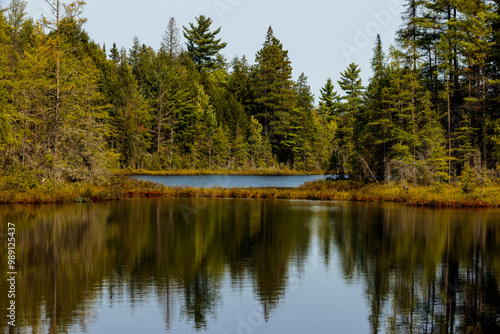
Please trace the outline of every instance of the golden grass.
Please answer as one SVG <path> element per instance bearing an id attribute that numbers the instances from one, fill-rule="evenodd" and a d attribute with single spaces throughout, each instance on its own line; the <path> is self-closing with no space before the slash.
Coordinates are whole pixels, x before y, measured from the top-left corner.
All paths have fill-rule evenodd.
<path id="1" fill-rule="evenodd" d="M 396 184 L 389 185 L 383 184 L 367 184 L 359 182 L 321 180 L 307 183 L 299 188 L 205 188 L 179 187 L 166 187 L 152 182 L 133 180 L 125 176 L 114 176 L 104 183 L 100 184 L 62 184 L 55 188 L 48 185 L 37 187 L 24 192 L 17 192 L 12 190 L 0 191 L 0 203 L 45 203 L 62 202 L 101 201 L 139 197 L 198 197 L 231 198 L 292 199 L 317 200 L 366 201 L 381 202 L 399 202 L 414 206 L 441 207 L 500 207 L 500 184 L 494 184 L 484 187 L 481 191 L 479 187 L 470 193 L 464 193 L 461 188 L 446 184 L 440 184 L 432 186 L 403 186 Z"/>

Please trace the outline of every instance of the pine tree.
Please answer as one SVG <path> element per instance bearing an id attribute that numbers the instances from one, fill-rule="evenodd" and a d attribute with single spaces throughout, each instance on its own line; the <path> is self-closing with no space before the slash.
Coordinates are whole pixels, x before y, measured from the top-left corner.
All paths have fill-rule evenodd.
<path id="1" fill-rule="evenodd" d="M 251 77 L 251 70 L 247 60 L 245 56 L 240 59 L 236 58 L 233 60 L 231 65 L 232 69 L 231 73 L 228 79 L 227 87 L 229 92 L 234 96 L 241 105 L 248 116 L 251 112 L 252 107 L 253 109 L 253 95 Z"/>
<path id="2" fill-rule="evenodd" d="M 341 99 L 337 92 L 334 89 L 334 85 L 331 78 L 328 78 L 325 86 L 320 89 L 320 102 L 319 109 L 322 115 L 326 115 L 330 117 L 337 117 L 339 113 L 339 107 Z"/>
<path id="3" fill-rule="evenodd" d="M 151 96 L 156 110 L 155 120 L 156 154 L 159 155 L 163 152 L 164 141 L 165 137 L 168 138 L 169 166 L 171 166 L 173 150 L 174 132 L 175 123 L 177 115 L 193 107 L 189 92 L 181 87 L 179 75 L 176 70 L 177 66 L 170 63 L 170 58 L 166 59 L 161 58 L 160 54 L 155 59 L 155 68 L 149 76 L 150 90 L 146 96 Z"/>
<path id="4" fill-rule="evenodd" d="M 392 127 L 392 115 L 389 110 L 387 103 L 387 91 L 389 84 L 387 66 L 380 36 L 378 34 L 374 49 L 374 55 L 371 62 L 373 76 L 371 77 L 367 92 L 367 124 L 365 133 L 362 138 L 365 149 L 363 155 L 365 159 L 380 179 L 384 179 L 387 173 L 388 165 L 387 155 L 390 149 L 391 144 L 389 135 Z"/>
<path id="5" fill-rule="evenodd" d="M 151 91 L 150 82 L 151 84 L 151 73 L 153 73 L 155 67 L 154 63 L 156 54 L 152 48 L 140 43 L 138 37 L 136 36 L 133 41 L 133 47 L 129 51 L 128 61 L 134 75 L 139 85 L 141 91 L 146 98 L 148 98 L 148 92 Z"/>
<path id="6" fill-rule="evenodd" d="M 308 79 L 304 72 L 302 72 L 299 77 L 295 85 L 295 91 L 297 98 L 297 107 L 302 109 L 306 112 L 311 113 L 314 107 L 314 96 L 311 91 L 310 87 L 307 82 Z"/>
<path id="7" fill-rule="evenodd" d="M 295 123 L 295 127 L 292 130 L 296 131 L 297 138 L 295 143 L 293 160 L 295 165 L 295 168 L 300 170 L 304 169 L 309 170 L 315 169 L 319 164 L 317 158 L 314 154 L 313 146 L 319 141 L 317 123 L 314 122 L 314 117 L 313 113 L 314 107 L 314 96 L 311 91 L 310 87 L 307 82 L 307 76 L 303 73 L 300 74 L 295 87 L 297 97 L 296 116 L 292 123 Z"/>
<path id="8" fill-rule="evenodd" d="M 209 30 L 213 20 L 202 15 L 198 16 L 196 19 L 196 25 L 192 23 L 189 24 L 189 28 L 184 27 L 184 37 L 188 40 L 187 45 L 187 52 L 188 54 L 196 65 L 199 71 L 203 69 L 212 69 L 217 66 L 214 58 L 228 43 L 221 43 L 221 39 L 216 39 L 216 35 L 220 33 L 221 27 L 212 32 Z"/>
<path id="9" fill-rule="evenodd" d="M 460 21 L 459 29 L 464 33 L 460 44 L 462 53 L 465 59 L 466 67 L 465 71 L 468 78 L 468 91 L 466 101 L 471 111 L 471 117 L 474 123 L 471 127 L 479 129 L 476 136 L 478 149 L 481 151 L 481 161 L 483 168 L 487 168 L 487 127 L 490 120 L 487 116 L 487 112 L 488 106 L 487 97 L 490 85 L 488 80 L 489 72 L 487 60 L 491 58 L 491 51 L 494 45 L 493 37 L 494 39 L 492 23 L 493 19 L 492 12 L 492 7 L 488 6 L 485 1 L 479 0 L 472 2 L 465 1 L 461 3 L 459 7 L 464 14 Z"/>
<path id="10" fill-rule="evenodd" d="M 265 131 L 271 139 L 271 143 L 273 147 L 273 151 L 281 162 L 287 162 L 292 156 L 288 146 L 289 139 L 285 139 L 290 123 L 289 114 L 294 106 L 293 105 L 295 94 L 293 90 L 292 71 L 291 63 L 288 57 L 288 51 L 284 50 L 283 46 L 279 40 L 275 37 L 271 26 L 269 27 L 263 47 L 256 55 L 256 63 L 253 76 L 253 84 L 255 95 L 255 109 L 251 112 L 263 125 Z"/>
<path id="11" fill-rule="evenodd" d="M 405 4 L 406 10 L 403 15 L 404 26 L 397 32 L 397 41 L 401 47 L 405 50 L 409 61 L 414 71 L 419 65 L 423 56 L 421 48 L 425 45 L 425 33 L 422 28 L 426 21 L 421 17 L 424 3 L 426 1 L 418 0 L 407 0 L 406 6 Z"/>
<path id="12" fill-rule="evenodd" d="M 336 120 L 338 124 L 338 129 L 336 133 L 336 139 L 338 147 L 332 158 L 332 168 L 342 174 L 359 174 L 361 170 L 359 162 L 362 154 L 360 135 L 365 122 L 364 107 L 364 89 L 360 75 L 361 71 L 357 64 L 351 63 L 341 75 L 341 80 L 338 81 L 339 85 L 346 95 L 343 98 L 344 101 L 341 107 L 341 112 Z"/>
<path id="13" fill-rule="evenodd" d="M 391 170 L 396 172 L 396 176 L 401 180 L 416 182 L 424 178 L 428 180 L 434 179 L 447 180 L 448 170 L 443 170 L 443 163 L 447 165 L 449 158 L 444 155 L 444 132 L 439 125 L 439 117 L 435 110 L 431 108 L 430 94 L 426 92 L 419 79 L 420 66 L 416 71 L 409 67 L 404 67 L 405 55 L 391 47 L 391 63 L 388 68 L 389 89 L 387 93 L 387 106 L 393 120 L 388 138 L 391 144 L 388 156 L 391 160 Z M 430 172 L 423 173 L 422 168 L 430 167 Z M 424 161 L 420 161 L 422 157 L 425 157 Z"/>
<path id="14" fill-rule="evenodd" d="M 116 66 L 118 64 L 120 60 L 120 56 L 119 51 L 116 45 L 116 43 L 113 43 L 113 46 L 111 50 L 110 51 L 110 58 Z"/>
<path id="15" fill-rule="evenodd" d="M 120 156 L 120 163 L 121 167 L 131 167 L 135 168 L 140 167 L 143 158 L 150 145 L 149 141 L 150 133 L 150 113 L 149 106 L 139 88 L 137 81 L 134 76 L 128 59 L 126 50 L 122 49 L 120 53 L 120 61 L 110 74 L 108 81 L 107 99 L 112 108 L 109 111 L 112 121 L 112 130 L 110 136 L 111 146 Z"/>

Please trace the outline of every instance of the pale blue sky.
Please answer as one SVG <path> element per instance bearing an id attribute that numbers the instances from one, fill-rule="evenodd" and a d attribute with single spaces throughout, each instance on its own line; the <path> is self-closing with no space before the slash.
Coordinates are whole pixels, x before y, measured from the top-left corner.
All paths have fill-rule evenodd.
<path id="1" fill-rule="evenodd" d="M 134 36 L 139 36 L 140 42 L 158 49 L 163 34 L 170 17 L 175 17 L 179 28 L 195 21 L 195 17 L 201 14 L 214 18 L 213 28 L 223 27 L 219 36 L 229 45 L 222 51 L 229 61 L 235 56 L 246 55 L 250 63 L 254 62 L 256 52 L 262 47 L 268 26 L 272 25 L 276 36 L 288 51 L 294 70 L 294 80 L 303 71 L 308 77 L 313 92 L 317 98 L 319 90 L 330 76 L 336 82 L 339 78 L 339 73 L 345 69 L 350 62 L 355 62 L 361 66 L 364 85 L 371 74 L 370 61 L 376 33 L 380 33 L 386 49 L 394 42 L 395 31 L 400 27 L 403 0 L 349 0 L 335 1 L 313 0 L 302 1 L 292 0 L 144 0 L 140 1 L 122 0 L 88 0 L 84 15 L 89 20 L 85 27 L 97 43 L 106 44 L 108 51 L 114 42 L 120 47 L 130 48 Z M 28 12 L 37 19 L 46 9 L 45 0 L 28 0 Z"/>

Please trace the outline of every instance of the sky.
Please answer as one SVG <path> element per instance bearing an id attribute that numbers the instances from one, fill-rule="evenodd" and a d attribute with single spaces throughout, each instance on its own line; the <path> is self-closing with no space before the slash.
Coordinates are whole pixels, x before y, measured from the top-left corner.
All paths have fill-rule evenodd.
<path id="1" fill-rule="evenodd" d="M 376 36 L 380 33 L 385 51 L 394 41 L 395 33 L 401 25 L 404 0 L 306 0 L 143 0 L 139 1 L 125 0 L 86 0 L 87 4 L 83 16 L 89 20 L 84 27 L 96 43 L 105 44 L 108 51 L 115 42 L 119 48 L 131 48 L 134 36 L 138 37 L 140 42 L 158 50 L 163 35 L 170 17 L 174 17 L 180 30 L 201 15 L 206 15 L 213 19 L 212 29 L 221 27 L 220 38 L 229 45 L 221 51 L 229 61 L 236 57 L 245 55 L 252 65 L 255 60 L 255 54 L 262 48 L 268 28 L 271 24 L 275 35 L 289 52 L 289 57 L 292 63 L 294 80 L 304 71 L 312 91 L 316 98 L 329 77 L 334 81 L 336 89 L 340 90 L 337 83 L 341 73 L 352 62 L 360 65 L 364 85 L 371 75 L 370 61 Z M 36 19 L 43 13 L 50 13 L 44 0 L 28 0 L 27 12 Z"/>

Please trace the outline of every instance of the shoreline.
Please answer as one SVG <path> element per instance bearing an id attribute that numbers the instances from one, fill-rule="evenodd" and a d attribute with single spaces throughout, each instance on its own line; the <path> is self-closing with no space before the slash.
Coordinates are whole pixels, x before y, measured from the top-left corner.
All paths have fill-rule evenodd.
<path id="1" fill-rule="evenodd" d="M 157 171 L 137 169 L 129 169 L 125 170 L 116 170 L 112 172 L 112 175 L 119 176 L 130 176 L 134 175 L 143 176 L 193 176 L 197 175 L 204 176 L 216 175 L 243 176 L 291 176 L 314 175 L 323 175 L 326 173 L 320 170 L 316 171 L 299 171 L 291 170 L 261 169 L 239 170 L 197 170 L 191 169 L 183 170 Z"/>
<path id="2" fill-rule="evenodd" d="M 49 186 L 41 186 L 22 192 L 17 192 L 12 190 L 0 191 L 0 204 L 23 204 L 93 202 L 97 202 L 128 199 L 133 198 L 152 198 L 156 197 L 171 198 L 193 198 L 197 197 L 216 198 L 269 199 L 287 199 L 329 201 L 384 202 L 400 203 L 418 207 L 454 208 L 479 208 L 500 207 L 500 184 L 494 184 L 484 187 L 481 192 L 479 188 L 469 193 L 463 193 L 461 188 L 446 184 L 439 184 L 432 186 L 407 186 L 366 183 L 351 181 L 340 181 L 321 180 L 307 183 L 297 188 L 204 188 L 182 187 L 167 187 L 153 182 L 133 180 L 124 175 L 115 175 L 103 184 L 60 184 L 56 190 Z"/>

